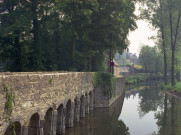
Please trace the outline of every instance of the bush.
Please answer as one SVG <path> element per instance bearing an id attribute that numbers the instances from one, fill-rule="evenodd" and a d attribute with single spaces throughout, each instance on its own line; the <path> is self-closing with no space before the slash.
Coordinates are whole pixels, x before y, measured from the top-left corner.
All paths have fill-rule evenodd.
<path id="1" fill-rule="evenodd" d="M 142 73 L 138 74 L 137 74 L 130 76 L 126 77 L 126 83 L 127 85 L 136 84 L 140 83 L 145 81 L 146 77 L 146 75 Z"/>
<path id="2" fill-rule="evenodd" d="M 162 88 L 162 89 L 167 90 L 172 90 L 181 91 L 181 82 L 177 82 L 179 83 L 175 83 L 177 84 L 174 86 L 171 85 L 171 83 L 166 85 L 165 84 L 161 84 Z"/>
<path id="3" fill-rule="evenodd" d="M 172 84 L 168 84 L 166 85 L 162 83 L 161 86 L 162 89 L 167 90 L 172 90 L 174 88 L 170 85 Z"/>
<path id="4" fill-rule="evenodd" d="M 105 72 L 98 72 L 94 73 L 94 75 L 93 82 L 95 87 L 99 87 L 99 86 L 103 87 L 103 91 L 104 89 L 103 93 L 107 96 L 111 95 L 110 96 L 110 98 L 115 94 L 116 84 L 116 78 L 111 73 Z"/>
<path id="5" fill-rule="evenodd" d="M 181 91 L 181 82 L 179 82 L 177 83 L 176 84 L 174 87 L 174 90 L 179 91 Z"/>

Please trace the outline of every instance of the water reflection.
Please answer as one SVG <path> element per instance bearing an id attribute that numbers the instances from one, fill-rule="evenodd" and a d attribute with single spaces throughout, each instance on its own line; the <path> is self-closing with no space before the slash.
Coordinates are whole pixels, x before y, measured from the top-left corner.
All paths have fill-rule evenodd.
<path id="1" fill-rule="evenodd" d="M 118 118 L 122 109 L 122 106 L 124 98 L 120 98 L 110 109 L 107 108 L 97 109 L 90 113 L 91 114 L 86 115 L 86 118 L 82 119 L 81 119 L 80 123 L 76 123 L 75 126 L 75 127 L 67 129 L 65 135 L 129 135 L 129 128 L 125 125 L 123 121 L 118 121 Z"/>
<path id="2" fill-rule="evenodd" d="M 181 135 L 181 99 L 178 99 L 167 94 L 163 91 L 155 84 L 150 84 L 148 85 L 141 88 L 143 89 L 133 90 L 132 89 L 126 92 L 124 102 L 121 99 L 116 103 L 109 109 L 104 108 L 102 109 L 97 109 L 92 112 L 88 115 L 86 115 L 86 118 L 82 119 L 80 123 L 76 123 L 74 128 L 67 129 L 65 135 Z"/>
<path id="3" fill-rule="evenodd" d="M 134 92 L 130 91 L 127 92 L 125 99 L 122 112 L 119 118 L 121 120 L 123 120 L 128 127 L 131 135 L 181 135 L 181 118 L 179 114 L 181 113 L 181 99 L 178 99 L 167 94 L 166 95 L 164 91 L 161 91 L 157 85 L 153 84 L 154 85 L 150 85 L 143 90 Z M 135 123 L 137 124 L 133 124 L 133 122 Z"/>
<path id="4" fill-rule="evenodd" d="M 166 94 L 165 97 L 164 105 L 164 109 L 156 115 L 156 117 L 158 121 L 157 123 L 159 128 L 160 129 L 158 133 L 161 135 L 181 135 L 181 116 L 180 118 L 181 110 L 181 100 L 177 98 L 170 96 Z"/>

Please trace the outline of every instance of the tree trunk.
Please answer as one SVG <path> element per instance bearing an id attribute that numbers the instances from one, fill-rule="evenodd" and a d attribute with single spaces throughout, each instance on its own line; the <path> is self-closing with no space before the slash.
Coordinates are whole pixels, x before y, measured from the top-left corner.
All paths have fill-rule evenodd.
<path id="1" fill-rule="evenodd" d="M 72 39 L 72 60 L 75 55 L 76 47 L 76 38 L 74 34 L 74 37 Z"/>
<path id="2" fill-rule="evenodd" d="M 161 27 L 162 41 L 163 50 L 164 56 L 164 81 L 165 85 L 168 84 L 167 69 L 167 62 L 166 49 L 165 38 L 164 33 L 165 35 L 164 31 L 163 16 L 163 11 L 162 4 L 161 0 L 159 0 L 160 4 L 161 12 Z"/>
<path id="3" fill-rule="evenodd" d="M 174 53 L 175 49 L 174 51 L 175 46 L 174 48 L 173 37 L 173 27 L 172 18 L 172 14 L 171 7 L 169 7 L 169 15 L 170 29 L 171 45 L 172 53 L 172 59 L 170 60 L 172 60 L 171 64 L 172 62 L 171 69 L 171 78 L 172 86 L 176 85 L 175 84 L 174 75 L 174 62 L 175 58 L 174 60 L 175 52 Z"/>
<path id="4" fill-rule="evenodd" d="M 36 12 L 37 8 L 37 1 L 35 0 L 32 1 L 32 6 L 31 8 L 33 16 L 33 36 L 34 34 L 33 43 L 33 52 L 32 65 L 34 70 L 40 70 L 40 65 L 41 67 L 40 61 L 41 61 L 40 57 L 41 59 L 40 53 L 41 49 L 40 51 L 40 45 L 38 43 L 38 33 L 39 29 L 37 15 L 37 10 Z"/>
<path id="5" fill-rule="evenodd" d="M 15 48 L 14 52 L 15 50 L 14 58 L 15 56 L 15 62 L 13 66 L 13 69 L 11 69 L 17 72 L 21 72 L 22 70 L 22 60 L 21 56 L 22 58 L 21 53 L 22 55 L 21 50 L 21 45 L 19 41 L 19 36 L 20 32 L 21 31 L 17 30 L 15 32 L 15 39 L 14 40 Z"/>
<path id="6" fill-rule="evenodd" d="M 172 14 L 172 9 L 171 8 L 173 7 L 169 7 L 169 13 L 170 27 L 171 41 L 172 56 L 172 65 L 171 68 L 172 66 L 171 71 L 172 78 L 171 76 L 172 80 L 172 86 L 176 85 L 175 84 L 175 77 L 174 76 L 175 70 L 174 65 L 175 67 L 174 63 L 175 65 L 175 48 L 177 43 L 177 39 L 179 27 L 181 12 L 181 11 L 179 8 L 178 11 L 179 13 L 177 21 L 176 28 L 175 38 L 173 41 L 173 34 L 174 36 L 173 29 Z M 171 0 L 170 1 L 171 3 Z"/>
<path id="7" fill-rule="evenodd" d="M 174 77 L 175 71 L 175 46 L 172 46 L 172 60 L 171 71 L 172 79 L 171 77 L 172 81 L 172 86 L 176 85 L 175 84 L 175 75 Z"/>

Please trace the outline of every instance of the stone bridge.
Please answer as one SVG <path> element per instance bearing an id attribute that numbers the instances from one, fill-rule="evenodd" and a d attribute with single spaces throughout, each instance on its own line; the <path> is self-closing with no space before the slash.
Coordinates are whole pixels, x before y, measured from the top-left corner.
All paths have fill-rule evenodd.
<path id="1" fill-rule="evenodd" d="M 86 113 L 89 113 L 90 110 L 93 110 L 93 73 L 70 72 L 50 72 L 52 73 L 44 72 L 37 72 L 35 73 L 0 73 L 0 122 L 0 135 L 14 135 L 13 133 L 15 130 L 16 135 L 58 135 L 65 132 L 65 127 L 73 127 L 74 122 L 79 122 L 80 118 L 85 116 Z M 5 87 L 7 87 L 6 90 L 13 93 L 13 105 L 11 117 L 9 117 L 12 124 L 5 119 L 5 107 L 8 101 L 7 95 L 7 91 L 5 91 Z"/>

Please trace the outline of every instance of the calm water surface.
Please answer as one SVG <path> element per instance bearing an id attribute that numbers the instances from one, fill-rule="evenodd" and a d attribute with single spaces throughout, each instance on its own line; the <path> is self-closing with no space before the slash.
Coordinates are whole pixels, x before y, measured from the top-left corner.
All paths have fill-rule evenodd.
<path id="1" fill-rule="evenodd" d="M 155 84 L 151 86 L 144 87 L 144 89 L 139 91 L 138 90 L 134 91 L 127 91 L 125 95 L 124 101 L 120 99 L 109 109 L 103 108 L 105 109 L 97 109 L 92 112 L 88 115 L 86 115 L 86 118 L 82 119 L 80 123 L 76 123 L 73 128 L 66 129 L 65 135 L 181 135 L 181 99 L 178 99 L 165 94 L 165 92 L 160 90 Z"/>

